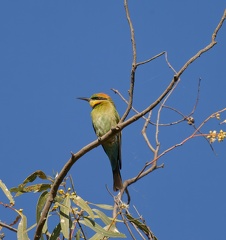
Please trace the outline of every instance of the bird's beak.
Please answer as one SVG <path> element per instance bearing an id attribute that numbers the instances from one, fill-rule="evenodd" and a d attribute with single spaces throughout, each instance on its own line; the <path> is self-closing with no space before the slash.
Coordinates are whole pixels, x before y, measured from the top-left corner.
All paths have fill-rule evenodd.
<path id="1" fill-rule="evenodd" d="M 89 102 L 90 100 L 90 98 L 83 97 L 79 97 L 76 99 L 84 100 Z"/>

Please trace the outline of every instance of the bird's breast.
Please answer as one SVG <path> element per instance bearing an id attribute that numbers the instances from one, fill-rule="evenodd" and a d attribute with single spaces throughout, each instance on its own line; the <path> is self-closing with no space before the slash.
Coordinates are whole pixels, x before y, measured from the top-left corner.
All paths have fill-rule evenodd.
<path id="1" fill-rule="evenodd" d="M 116 118 L 115 118 L 113 113 L 110 113 L 106 111 L 97 111 L 94 109 L 91 113 L 92 120 L 94 129 L 98 137 L 100 137 L 107 133 L 111 128 L 117 125 L 117 123 Z"/>

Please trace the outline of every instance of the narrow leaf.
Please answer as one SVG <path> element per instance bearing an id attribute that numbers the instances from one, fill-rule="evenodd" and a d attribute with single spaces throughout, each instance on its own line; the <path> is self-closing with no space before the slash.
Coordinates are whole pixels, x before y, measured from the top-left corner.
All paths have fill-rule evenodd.
<path id="1" fill-rule="evenodd" d="M 28 184 L 26 183 L 32 182 L 38 177 L 42 179 L 47 179 L 47 177 L 43 171 L 39 170 L 35 172 L 30 175 L 24 180 L 22 184 L 21 184 L 17 187 L 11 188 L 10 190 L 11 192 L 15 192 L 17 193 L 16 196 L 18 196 L 25 192 L 30 192 L 24 190 L 26 185 Z"/>
<path id="2" fill-rule="evenodd" d="M 112 221 L 109 217 L 99 210 L 97 209 L 92 209 L 100 218 L 105 224 L 105 225 L 109 225 L 113 222 Z"/>
<path id="3" fill-rule="evenodd" d="M 8 189 L 4 183 L 0 180 L 0 187 L 6 196 L 9 200 L 10 201 L 10 205 L 12 205 L 12 207 L 15 203 L 14 199 L 13 198 L 13 197 Z"/>
<path id="4" fill-rule="evenodd" d="M 19 188 L 15 187 L 14 187 L 10 189 L 10 192 L 15 192 L 16 194 L 16 196 L 18 196 L 22 194 L 23 194 L 21 186 L 20 188 L 18 187 Z"/>
<path id="5" fill-rule="evenodd" d="M 21 219 L 18 225 L 17 234 L 17 239 L 20 240 L 29 240 L 27 233 L 27 219 L 25 215 L 23 215 L 21 211 L 18 211 L 16 210 L 21 217 Z"/>
<path id="6" fill-rule="evenodd" d="M 94 227 L 90 222 L 90 221 L 85 218 L 83 219 L 85 220 L 80 220 L 79 222 L 84 225 L 90 228 L 97 233 L 99 233 L 101 236 L 102 239 L 105 235 L 106 237 L 119 238 L 126 238 L 126 235 L 122 234 L 123 233 L 108 231 L 101 227 L 99 224 L 95 223 Z"/>
<path id="7" fill-rule="evenodd" d="M 103 235 L 100 233 L 96 233 L 96 234 L 92 236 L 89 240 L 96 240 L 103 239 Z"/>
<path id="8" fill-rule="evenodd" d="M 133 218 L 131 215 L 127 214 L 126 215 L 127 219 L 131 222 L 135 224 L 139 229 L 148 234 L 150 232 L 148 228 L 145 224 L 141 222 L 137 219 Z"/>
<path id="9" fill-rule="evenodd" d="M 32 182 L 38 177 L 42 179 L 47 179 L 47 177 L 44 172 L 40 171 L 42 170 L 38 170 L 36 171 L 27 177 L 23 182 L 23 184 L 27 184 L 28 182 Z"/>
<path id="10" fill-rule="evenodd" d="M 36 185 L 31 185 L 27 187 L 26 187 L 23 185 L 19 185 L 17 189 L 16 187 L 10 189 L 11 192 L 15 192 L 17 194 L 14 196 L 18 196 L 24 193 L 32 192 L 36 193 L 37 192 L 41 192 L 43 191 L 51 188 L 51 184 L 34 184 Z"/>
<path id="11" fill-rule="evenodd" d="M 47 198 L 49 195 L 48 191 L 44 191 L 40 196 L 37 203 L 36 210 L 36 221 L 38 224 L 41 214 L 42 210 L 46 202 Z"/>
<path id="12" fill-rule="evenodd" d="M 70 210 L 71 204 L 70 197 L 71 196 L 67 195 L 62 203 L 62 205 L 60 207 L 60 222 L 63 235 L 67 240 L 69 237 L 69 226 L 70 214 Z"/>
<path id="13" fill-rule="evenodd" d="M 92 210 L 89 206 L 86 201 L 85 201 L 79 196 L 73 196 L 73 198 L 72 198 L 74 203 L 78 206 L 83 210 L 87 212 L 92 219 L 94 219 L 94 214 Z"/>
<path id="14" fill-rule="evenodd" d="M 57 240 L 60 235 L 61 229 L 61 224 L 59 223 L 54 229 L 49 239 L 50 240 Z"/>
<path id="15" fill-rule="evenodd" d="M 33 193 L 37 192 L 41 192 L 43 191 L 51 188 L 51 184 L 34 184 L 36 185 L 31 185 L 27 187 L 23 188 L 23 192 L 35 192 Z"/>
<path id="16" fill-rule="evenodd" d="M 113 206 L 111 205 L 104 204 L 100 204 L 88 203 L 90 204 L 98 207 L 102 209 L 109 210 L 113 210 Z"/>
<path id="17" fill-rule="evenodd" d="M 76 236 L 76 240 L 80 240 L 81 230 L 79 229 L 76 233 L 75 238 Z"/>

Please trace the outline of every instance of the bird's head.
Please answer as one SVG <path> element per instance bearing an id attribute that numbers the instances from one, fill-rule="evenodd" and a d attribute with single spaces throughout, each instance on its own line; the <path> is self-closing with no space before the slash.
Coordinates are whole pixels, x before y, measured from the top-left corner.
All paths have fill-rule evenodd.
<path id="1" fill-rule="evenodd" d="M 88 101 L 91 107 L 93 108 L 98 105 L 105 102 L 111 102 L 112 104 L 112 99 L 107 94 L 103 93 L 96 93 L 98 94 L 94 94 L 89 98 L 84 97 L 80 97 L 77 99 Z"/>

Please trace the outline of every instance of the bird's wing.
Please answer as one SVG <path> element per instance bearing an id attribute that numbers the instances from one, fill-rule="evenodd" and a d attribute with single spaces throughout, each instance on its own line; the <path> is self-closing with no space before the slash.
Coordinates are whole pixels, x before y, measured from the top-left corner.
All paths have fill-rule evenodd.
<path id="1" fill-rule="evenodd" d="M 119 142 L 118 147 L 118 159 L 119 169 L 123 168 L 122 167 L 122 163 L 121 152 L 122 147 L 121 149 L 122 144 L 121 137 L 122 137 L 122 133 L 120 132 L 118 135 L 118 144 Z"/>

